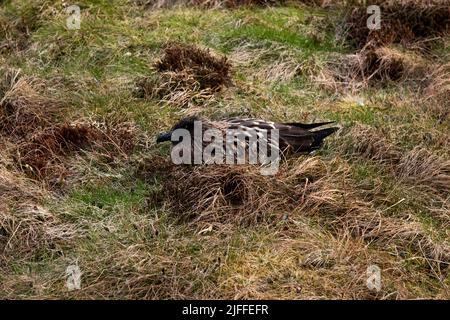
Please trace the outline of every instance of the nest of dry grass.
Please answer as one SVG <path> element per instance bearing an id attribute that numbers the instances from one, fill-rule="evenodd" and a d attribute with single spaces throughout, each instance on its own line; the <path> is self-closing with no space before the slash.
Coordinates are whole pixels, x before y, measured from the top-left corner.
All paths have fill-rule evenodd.
<path id="1" fill-rule="evenodd" d="M 448 9 L 448 3 L 445 1 L 418 1 L 414 0 L 404 1 L 390 1 L 376 0 L 350 7 L 346 17 L 347 37 L 357 48 L 374 47 L 384 46 L 395 43 L 409 44 L 409 43 L 427 38 L 435 38 L 443 36 L 449 32 L 450 13 Z M 367 26 L 368 15 L 366 11 L 367 7 L 372 4 L 380 6 L 382 16 L 381 29 L 377 30 L 370 30 Z"/>
<path id="2" fill-rule="evenodd" d="M 349 191 L 342 190 L 340 180 L 348 180 L 348 167 L 339 165 L 332 173 L 324 162 L 316 157 L 301 157 L 282 163 L 278 175 L 270 176 L 262 176 L 258 166 L 242 165 L 164 166 L 158 161 L 162 170 L 156 169 L 156 165 L 152 167 L 153 172 L 164 170 L 164 197 L 170 200 L 173 211 L 182 218 L 195 221 L 233 221 L 239 223 L 255 223 L 262 220 L 268 222 L 274 217 L 280 218 L 285 214 L 295 211 L 313 215 L 328 211 L 327 214 L 340 215 L 350 208 L 342 201 L 344 195 L 350 196 Z"/>
<path id="3" fill-rule="evenodd" d="M 240 224 L 256 223 L 270 220 L 270 216 L 281 210 L 288 210 L 290 200 L 286 192 L 287 186 L 275 177 L 266 177 L 261 175 L 257 167 L 245 166 L 201 166 L 193 168 L 178 168 L 170 173 L 169 183 L 165 188 L 167 198 L 171 203 L 172 209 L 183 217 L 197 221 L 234 221 Z"/>
<path id="4" fill-rule="evenodd" d="M 324 167 L 317 158 L 306 159 L 290 171 L 285 163 L 279 174 L 272 176 L 266 176 L 262 175 L 258 166 L 246 165 L 213 165 L 191 166 L 177 166 L 160 157 L 151 157 L 145 166 L 141 166 L 147 180 L 152 180 L 156 177 L 162 178 L 163 185 L 162 189 L 163 193 L 161 197 L 169 201 L 171 209 L 181 220 L 199 222 L 233 222 L 237 224 L 254 224 L 262 221 L 271 222 L 275 216 L 279 218 L 293 209 L 293 204 L 303 200 L 298 196 L 301 191 L 295 184 L 303 184 L 314 180 L 320 175 L 324 174 Z"/>
<path id="5" fill-rule="evenodd" d="M 415 220 L 407 213 L 398 217 L 391 217 L 383 211 L 374 208 L 374 204 L 363 199 L 351 177 L 349 165 L 337 158 L 328 163 L 316 157 L 304 157 L 283 163 L 278 174 L 270 177 L 261 175 L 257 166 L 176 166 L 168 164 L 159 156 L 147 168 L 152 174 L 146 177 L 154 178 L 156 173 L 162 178 L 161 197 L 168 201 L 171 210 L 180 220 L 204 226 L 227 224 L 250 225 L 265 223 L 277 223 L 281 220 L 303 216 L 313 217 L 321 221 L 321 225 L 337 235 L 349 232 L 353 237 L 363 240 L 367 243 L 407 254 L 411 253 L 445 265 L 450 264 L 450 247 L 446 244 L 438 241 L 424 228 L 423 224 Z M 385 161 L 385 154 L 390 154 L 396 163 L 399 157 L 399 179 L 414 179 L 412 183 L 432 187 L 434 192 L 448 192 L 447 167 L 426 166 L 430 161 L 415 161 L 421 163 L 420 168 L 412 172 L 403 172 L 401 168 L 408 170 L 413 167 L 411 158 L 418 159 L 412 155 L 401 157 L 397 150 L 377 144 L 370 147 L 368 152 L 363 145 L 354 147 L 369 156 Z M 372 143 L 377 142 L 376 135 Z M 360 131 L 367 131 L 363 127 Z"/>

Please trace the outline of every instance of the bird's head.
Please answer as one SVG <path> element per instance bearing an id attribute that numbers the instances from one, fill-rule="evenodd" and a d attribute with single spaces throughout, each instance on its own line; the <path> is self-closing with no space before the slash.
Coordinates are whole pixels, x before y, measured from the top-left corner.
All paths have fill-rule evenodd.
<path id="1" fill-rule="evenodd" d="M 157 136 L 156 142 L 159 143 L 165 142 L 167 141 L 171 141 L 172 134 L 175 130 L 179 129 L 183 129 L 188 130 L 192 134 L 194 130 L 194 122 L 196 121 L 200 121 L 200 118 L 196 116 L 189 116 L 191 117 L 186 117 L 182 119 L 176 124 L 173 126 L 169 132 L 165 132 L 161 133 Z"/>

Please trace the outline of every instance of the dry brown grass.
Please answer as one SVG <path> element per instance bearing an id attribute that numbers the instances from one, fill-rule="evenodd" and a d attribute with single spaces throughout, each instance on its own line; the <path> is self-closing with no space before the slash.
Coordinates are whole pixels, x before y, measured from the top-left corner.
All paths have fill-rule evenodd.
<path id="1" fill-rule="evenodd" d="M 385 86 L 393 83 L 398 84 L 410 84 L 419 85 L 426 80 L 426 75 L 429 70 L 429 63 L 422 57 L 414 53 L 402 51 L 396 48 L 386 47 L 371 49 L 366 49 L 354 54 L 340 55 L 335 57 L 335 59 L 330 59 L 327 65 L 317 78 L 318 82 L 327 89 L 338 90 L 344 89 L 358 90 L 362 88 L 370 86 L 375 87 Z"/>
<path id="2" fill-rule="evenodd" d="M 137 0 L 136 2 L 140 5 L 153 9 L 168 8 L 190 6 L 197 6 L 203 8 L 237 8 L 241 6 L 277 6 L 289 3 L 296 4 L 300 4 L 313 6 L 317 6 L 326 5 L 328 1 L 326 0 L 295 0 L 291 1 L 287 0 Z"/>
<path id="3" fill-rule="evenodd" d="M 448 194 L 450 183 L 450 162 L 446 158 L 439 156 L 424 148 L 419 146 L 406 152 L 401 148 L 390 141 L 383 132 L 378 129 L 363 125 L 356 125 L 349 130 L 344 136 L 346 138 L 342 141 L 341 150 L 351 157 L 363 157 L 378 164 L 387 166 L 392 175 L 400 179 L 405 183 L 412 185 L 419 189 L 424 189 L 431 194 L 444 196 Z"/>
<path id="4" fill-rule="evenodd" d="M 424 149 L 417 147 L 402 156 L 398 168 L 398 176 L 419 187 L 428 188 L 431 193 L 441 194 L 445 196 L 449 194 L 450 190 L 450 161 L 442 158 Z"/>
<path id="5" fill-rule="evenodd" d="M 446 232 L 447 237 L 449 235 L 450 225 L 450 209 L 448 205 L 444 205 L 440 208 L 430 208 L 429 213 L 430 216 L 438 221 L 442 224 L 442 228 L 447 231 Z"/>
<path id="6" fill-rule="evenodd" d="M 0 53 L 6 53 L 11 52 L 16 53 L 25 49 L 28 46 L 30 33 L 37 28 L 39 24 L 39 19 L 37 19 L 37 8 L 30 7 L 22 12 L 20 16 L 16 16 L 0 8 Z"/>
<path id="7" fill-rule="evenodd" d="M 103 298 L 113 299 L 119 296 L 125 299 L 202 299 L 206 297 L 215 299 L 227 296 L 225 292 L 217 291 L 217 286 L 211 280 L 216 278 L 222 264 L 219 257 L 224 254 L 215 252 L 206 258 L 200 259 L 192 256 L 187 258 L 182 252 L 189 249 L 189 244 L 175 237 L 168 237 L 168 245 L 162 244 L 158 253 L 148 251 L 148 244 L 138 243 L 125 247 L 117 248 L 114 253 L 110 253 L 100 256 L 95 261 L 83 261 L 84 271 L 83 280 L 91 284 L 82 289 L 66 295 L 72 298 L 83 298 L 87 297 L 98 298 L 100 291 Z M 108 265 L 109 272 L 99 266 Z"/>
<path id="8" fill-rule="evenodd" d="M 77 236 L 77 231 L 75 227 L 62 221 L 54 214 L 41 205 L 41 201 L 49 196 L 46 191 L 33 184 L 32 182 L 9 170 L 2 164 L 0 168 L 0 238 L 0 268 L 7 267 L 10 262 L 29 259 L 35 254 L 45 250 L 50 250 L 56 252 L 66 245 Z"/>
<path id="9" fill-rule="evenodd" d="M 231 64 L 227 58 L 214 55 L 207 49 L 203 49 L 196 46 L 180 43 L 170 43 L 166 45 L 163 57 L 155 63 L 154 67 L 158 72 L 158 76 L 140 78 L 137 83 L 139 97 L 156 98 L 180 105 L 185 105 L 192 101 L 210 98 L 216 92 L 231 84 Z"/>
<path id="10" fill-rule="evenodd" d="M 53 99 L 43 96 L 39 91 L 44 85 L 41 80 L 31 77 L 21 76 L 20 71 L 11 69 L 2 69 L 0 72 L 2 78 L 0 84 L 0 118 L 1 124 L 0 131 L 10 138 L 14 137 L 23 138 L 33 133 L 33 131 L 51 124 L 52 120 L 61 107 L 61 104 Z"/>
<path id="11" fill-rule="evenodd" d="M 367 81 L 377 81 L 384 82 L 405 80 L 407 79 L 411 81 L 420 82 L 427 70 L 427 62 L 421 57 L 412 53 L 403 52 L 397 49 L 386 47 L 382 47 L 366 53 L 366 60 L 365 73 L 367 76 Z"/>
<path id="12" fill-rule="evenodd" d="M 360 238 L 372 245 L 386 248 L 390 251 L 400 255 L 412 254 L 434 262 L 441 263 L 446 267 L 450 264 L 450 245 L 444 241 L 434 238 L 421 222 L 415 219 L 413 215 L 407 214 L 397 217 L 392 217 L 387 215 L 383 212 L 370 207 L 370 204 L 361 205 L 352 204 L 350 210 L 344 215 L 335 220 L 336 226 L 340 226 L 345 230 L 349 230 L 353 236 Z"/>
<path id="13" fill-rule="evenodd" d="M 335 297 L 339 299 L 407 299 L 413 297 L 408 286 L 408 281 L 413 273 L 397 262 L 394 256 L 386 251 L 377 250 L 367 244 L 363 239 L 355 237 L 344 231 L 338 235 L 325 231 L 319 226 L 312 227 L 307 220 L 300 218 L 290 219 L 283 231 L 277 230 L 276 235 L 277 241 L 261 247 L 241 255 L 222 268 L 221 283 L 220 288 L 226 291 L 233 292 L 232 298 L 241 299 L 268 299 L 274 295 L 280 296 L 281 292 L 283 299 L 326 299 L 330 297 Z M 367 267 L 374 264 L 382 268 L 382 287 L 380 292 L 370 291 L 366 285 L 366 273 Z"/>
<path id="14" fill-rule="evenodd" d="M 201 228 L 211 225 L 215 226 L 230 223 L 241 225 L 275 224 L 286 219 L 308 216 L 319 220 L 322 225 L 338 237 L 348 232 L 357 240 L 362 239 L 369 245 L 379 249 L 387 246 L 395 252 L 409 253 L 446 264 L 450 263 L 450 247 L 433 239 L 419 222 L 414 220 L 411 215 L 406 214 L 400 217 L 391 217 L 361 198 L 360 192 L 354 188 L 354 182 L 351 177 L 348 164 L 338 159 L 333 159 L 331 163 L 326 163 L 317 157 L 299 159 L 283 164 L 279 174 L 273 177 L 261 176 L 257 168 L 246 166 L 222 166 L 174 167 L 169 170 L 165 167 L 164 198 L 170 201 L 172 212 L 182 221 L 188 221 Z M 441 180 L 431 178 L 434 184 L 442 188 Z M 427 181 L 419 181 L 415 179 L 414 184 L 427 184 Z M 378 155 L 380 151 L 376 151 L 374 155 Z"/>
<path id="15" fill-rule="evenodd" d="M 44 289 L 54 286 L 61 278 L 44 279 L 45 277 L 36 280 L 31 274 L 17 276 L 17 268 L 34 262 L 49 259 L 57 259 L 71 246 L 82 237 L 83 227 L 80 223 L 70 223 L 60 214 L 49 208 L 48 203 L 55 201 L 55 191 L 65 191 L 67 176 L 72 179 L 68 185 L 72 188 L 75 184 L 71 175 L 86 176 L 82 169 L 73 166 L 73 159 L 84 160 L 78 156 L 88 153 L 91 164 L 97 160 L 105 166 L 111 167 L 127 158 L 134 150 L 136 139 L 136 128 L 132 124 L 112 115 L 100 121 L 69 121 L 63 113 L 62 103 L 44 95 L 44 84 L 40 79 L 24 76 L 15 70 L 2 70 L 3 79 L 0 83 L 0 117 L 2 122 L 0 126 L 0 145 L 3 151 L 0 161 L 0 269 L 1 279 L 0 289 L 2 298 L 17 297 L 20 293 L 41 295 Z M 59 271 L 64 275 L 64 270 Z"/>
<path id="16" fill-rule="evenodd" d="M 304 66 L 291 57 L 286 56 L 279 59 L 279 60 L 264 68 L 257 76 L 265 82 L 278 83 L 276 82 L 286 83 L 293 80 L 297 76 L 304 72 Z"/>
<path id="17" fill-rule="evenodd" d="M 200 166 L 192 168 L 175 168 L 167 178 L 166 197 L 171 203 L 174 212 L 182 218 L 188 218 L 198 221 L 223 221 L 232 220 L 239 224 L 257 223 L 261 221 L 270 221 L 270 215 L 278 209 L 289 207 L 289 198 L 286 193 L 286 186 L 277 178 L 266 177 L 261 175 L 258 168 L 254 166 Z"/>
<path id="18" fill-rule="evenodd" d="M 21 75 L 19 70 L 2 69 L 3 78 L 0 84 L 0 129 L 2 146 L 6 154 L 15 160 L 17 167 L 23 170 L 31 177 L 38 179 L 49 179 L 53 183 L 60 183 L 69 172 L 64 164 L 66 157 L 82 150 L 93 150 L 102 157 L 105 162 L 113 162 L 116 158 L 128 155 L 133 152 L 135 144 L 135 129 L 133 125 L 111 116 L 103 122 L 79 121 L 74 123 L 63 120 L 63 104 L 58 101 L 43 94 L 45 84 L 39 79 Z"/>
<path id="19" fill-rule="evenodd" d="M 157 99 L 176 106 L 188 107 L 195 101 L 202 101 L 213 98 L 212 97 L 214 93 L 211 89 L 201 89 L 199 84 L 190 73 L 182 72 L 166 72 L 159 75 L 158 78 L 152 77 L 144 77 L 139 79 L 137 83 L 138 91 L 138 96 L 148 99 Z"/>
<path id="20" fill-rule="evenodd" d="M 301 211 L 318 217 L 328 225 L 331 230 L 338 235 L 348 231 L 353 237 L 362 239 L 371 246 L 388 249 L 388 251 L 399 252 L 403 254 L 411 254 L 428 259 L 432 262 L 443 263 L 446 267 L 450 262 L 450 247 L 447 243 L 435 240 L 424 227 L 422 223 L 414 220 L 411 215 L 406 214 L 402 217 L 390 217 L 382 211 L 375 209 L 371 203 L 361 200 L 356 190 L 348 185 L 338 186 L 339 181 L 331 181 L 327 178 L 318 181 L 309 187 L 310 192 L 305 194 L 305 201 L 302 207 Z"/>
<path id="21" fill-rule="evenodd" d="M 397 164 L 401 157 L 401 150 L 390 142 L 384 133 L 380 130 L 367 125 L 357 124 L 349 129 L 344 135 L 342 146 L 342 151 L 350 156 L 363 157 L 367 159 L 376 161 L 382 164 Z"/>
<path id="22" fill-rule="evenodd" d="M 59 171 L 58 175 L 66 175 L 66 170 L 62 167 L 63 157 L 73 152 L 92 147 L 92 143 L 97 139 L 97 134 L 92 127 L 82 124 L 71 125 L 69 124 L 63 124 L 45 128 L 45 129 L 38 132 L 31 137 L 29 141 L 25 141 L 18 146 L 17 150 L 16 161 L 32 176 L 38 178 L 42 178 L 50 174 L 53 175 Z M 64 178 L 60 176 L 59 179 Z"/>
<path id="23" fill-rule="evenodd" d="M 359 48 L 384 46 L 394 43 L 399 43 L 406 44 L 426 38 L 437 38 L 446 34 L 449 30 L 450 13 L 446 1 L 433 1 L 429 2 L 412 0 L 406 1 L 389 1 L 378 0 L 374 1 L 368 1 L 365 5 L 350 6 L 349 12 L 346 19 L 347 34 L 347 38 Z M 366 9 L 369 4 L 376 4 L 380 6 L 382 14 L 381 30 L 370 30 L 367 26 L 367 20 L 368 16 Z"/>
<path id="24" fill-rule="evenodd" d="M 427 107 L 432 115 L 436 117 L 441 122 L 449 118 L 450 112 L 450 62 L 437 68 L 432 72 L 430 76 L 431 80 L 429 85 L 425 90 L 425 99 Z"/>
<path id="25" fill-rule="evenodd" d="M 223 56 L 219 57 L 213 56 L 208 49 L 202 49 L 193 45 L 178 43 L 169 43 L 165 49 L 164 56 L 154 65 L 159 72 L 186 72 L 192 75 L 199 85 L 201 90 L 208 88 L 214 90 L 218 90 L 222 87 L 231 83 L 230 73 L 231 65 L 227 58 Z"/>
<path id="26" fill-rule="evenodd" d="M 327 173 L 326 165 L 317 158 L 301 158 L 301 160 L 293 160 L 296 164 L 289 170 L 289 163 L 283 163 L 279 174 L 272 176 L 262 176 L 258 166 L 244 165 L 213 165 L 191 166 L 174 166 L 159 157 L 152 157 L 147 166 L 141 167 L 147 180 L 153 179 L 157 176 L 164 177 L 164 199 L 168 200 L 173 211 L 181 221 L 202 222 L 232 222 L 238 225 L 254 225 L 258 223 L 270 223 L 304 200 L 301 196 L 308 184 Z"/>
<path id="27" fill-rule="evenodd" d="M 34 134 L 30 139 L 19 144 L 15 155 L 15 159 L 21 168 L 22 168 L 32 177 L 39 179 L 45 179 L 58 184 L 62 182 L 70 172 L 69 172 L 65 162 L 68 156 L 81 151 L 91 151 L 101 157 L 103 162 L 110 163 L 116 159 L 122 157 L 126 157 L 133 152 L 135 141 L 135 130 L 130 124 L 124 123 L 114 125 L 97 123 L 63 123 L 50 126 Z"/>
<path id="28" fill-rule="evenodd" d="M 345 89 L 356 91 L 369 86 L 376 87 L 385 86 L 391 84 L 411 85 L 421 90 L 423 86 L 430 83 L 429 73 L 434 73 L 435 83 L 438 88 L 433 94 L 432 89 L 427 89 L 428 97 L 438 96 L 437 91 L 445 98 L 445 68 L 421 55 L 424 51 L 429 53 L 429 49 L 435 41 L 445 39 L 449 33 L 450 15 L 446 1 L 430 1 L 424 2 L 412 0 L 395 2 L 391 1 L 376 0 L 362 4 L 356 1 L 344 6 L 347 13 L 345 21 L 347 31 L 346 36 L 349 41 L 354 44 L 358 50 L 354 54 L 340 55 L 331 58 L 316 80 L 327 89 L 338 91 Z M 365 8 L 372 4 L 380 5 L 382 17 L 381 30 L 371 30 L 366 26 L 368 15 Z M 438 76 L 436 69 L 439 69 L 443 79 Z M 436 112 L 442 113 L 440 106 Z M 444 117 L 448 114 L 444 112 Z"/>

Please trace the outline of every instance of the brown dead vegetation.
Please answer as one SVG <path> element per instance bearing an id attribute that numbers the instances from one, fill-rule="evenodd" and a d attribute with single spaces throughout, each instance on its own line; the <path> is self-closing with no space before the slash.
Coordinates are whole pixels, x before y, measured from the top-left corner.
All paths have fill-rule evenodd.
<path id="1" fill-rule="evenodd" d="M 190 73 L 182 72 L 177 73 L 173 72 L 166 72 L 161 74 L 157 77 L 144 77 L 139 79 L 137 83 L 138 90 L 137 95 L 140 97 L 148 99 L 156 99 L 167 102 L 167 103 L 179 106 L 187 106 L 194 101 L 203 101 L 212 97 L 213 92 L 209 89 L 201 90 L 199 84 Z"/>
<path id="2" fill-rule="evenodd" d="M 23 260 L 29 259 L 35 254 L 45 250 L 57 251 L 63 245 L 67 245 L 76 235 L 76 229 L 72 226 L 60 221 L 57 216 L 40 205 L 41 201 L 47 197 L 46 192 L 16 173 L 13 173 L 1 164 L 0 169 L 0 268 L 6 267 L 12 258 Z M 6 162 L 2 158 L 2 163 Z"/>
<path id="3" fill-rule="evenodd" d="M 29 35 L 28 31 L 26 24 L 21 24 L 19 20 L 14 20 L 7 16 L 4 12 L 0 12 L 0 53 L 15 52 L 20 51 L 26 48 L 28 40 Z"/>
<path id="4" fill-rule="evenodd" d="M 333 173 L 329 172 L 321 178 L 303 187 L 302 201 L 297 209 L 304 214 L 316 216 L 335 233 L 340 234 L 347 231 L 357 238 L 361 238 L 368 243 L 381 247 L 389 245 L 395 246 L 395 252 L 412 252 L 427 259 L 442 262 L 447 266 L 450 262 L 450 246 L 444 242 L 437 241 L 431 237 L 420 222 L 414 220 L 411 215 L 406 214 L 401 217 L 392 217 L 374 207 L 372 203 L 362 200 L 357 189 L 351 187 L 354 183 L 350 177 L 347 165 L 342 162 Z"/>
<path id="5" fill-rule="evenodd" d="M 42 179 L 48 178 L 57 181 L 69 173 L 64 165 L 65 157 L 82 150 L 93 150 L 102 156 L 104 161 L 112 162 L 117 158 L 129 155 L 133 151 L 135 144 L 135 129 L 133 125 L 111 117 L 102 122 L 80 122 L 74 123 L 61 120 L 63 104 L 41 93 L 44 83 L 38 79 L 20 75 L 19 70 L 2 69 L 2 80 L 0 84 L 0 141 L 4 144 L 3 148 L 16 162 L 18 166 L 33 178 Z"/>
<path id="6" fill-rule="evenodd" d="M 129 124 L 125 123 L 113 125 L 108 124 L 70 123 L 62 123 L 44 129 L 38 132 L 28 141 L 22 143 L 17 147 L 15 159 L 20 166 L 34 178 L 51 180 L 52 181 L 60 181 L 70 173 L 65 165 L 66 157 L 80 151 L 89 151 L 94 152 L 103 158 L 104 162 L 112 163 L 116 159 L 122 157 L 126 157 L 134 151 L 135 141 L 135 132 L 133 127 Z"/>
<path id="7" fill-rule="evenodd" d="M 137 4 L 145 6 L 145 7 L 154 9 L 165 8 L 179 7 L 186 6 L 195 6 L 203 8 L 227 8 L 231 9 L 236 8 L 243 6 L 277 6 L 290 3 L 295 4 L 301 4 L 313 6 L 318 6 L 322 5 L 327 4 L 328 0 L 257 0 L 136 0 Z"/>
<path id="8" fill-rule="evenodd" d="M 24 142 L 18 146 L 16 157 L 16 161 L 33 176 L 38 178 L 42 178 L 50 174 L 54 174 L 61 169 L 60 174 L 64 174 L 65 169 L 61 168 L 63 161 L 62 157 L 68 155 L 72 152 L 81 150 L 92 146 L 92 144 L 98 137 L 97 132 L 90 126 L 81 124 L 73 125 L 67 124 L 57 125 L 58 126 L 49 127 L 37 133 L 28 141 Z"/>
<path id="9" fill-rule="evenodd" d="M 434 240 L 420 222 L 413 220 L 412 216 L 407 214 L 401 217 L 391 217 L 380 210 L 374 208 L 373 204 L 362 199 L 350 175 L 348 164 L 336 158 L 329 164 L 316 157 L 307 157 L 284 163 L 276 176 L 262 176 L 257 167 L 243 166 L 223 166 L 217 165 L 189 167 L 171 166 L 159 166 L 164 169 L 163 198 L 169 200 L 172 212 L 183 221 L 203 225 L 231 223 L 239 225 L 254 225 L 260 223 L 277 223 L 282 220 L 302 216 L 313 217 L 334 234 L 339 235 L 349 232 L 354 236 L 380 248 L 389 248 L 395 252 L 412 253 L 419 256 L 446 264 L 450 263 L 450 248 L 447 244 Z M 432 174 L 429 180 L 414 181 L 415 184 L 433 185 L 441 190 L 446 182 L 444 178 Z M 414 179 L 414 174 L 404 173 L 399 178 Z M 381 149 L 367 153 L 371 157 L 378 157 Z M 153 172 L 158 171 L 154 165 Z"/>
<path id="10" fill-rule="evenodd" d="M 190 45 L 181 43 L 169 43 L 164 50 L 164 56 L 156 62 L 154 67 L 158 72 L 158 77 L 146 77 L 139 79 L 137 83 L 139 96 L 143 97 L 152 98 L 156 97 L 160 99 L 180 104 L 184 104 L 191 100 L 210 97 L 214 93 L 231 84 L 231 64 L 226 57 L 219 57 L 211 54 L 209 50 L 200 48 L 194 45 Z"/>
<path id="11" fill-rule="evenodd" d="M 374 161 L 378 164 L 388 166 L 389 170 L 393 176 L 408 184 L 415 186 L 415 188 L 424 189 L 432 194 L 446 196 L 450 191 L 450 161 L 429 151 L 424 148 L 419 146 L 406 152 L 396 145 L 392 143 L 384 133 L 377 129 L 364 125 L 356 125 L 345 134 L 345 138 L 342 144 L 341 151 L 351 157 L 363 157 L 369 160 Z"/>
<path id="12" fill-rule="evenodd" d="M 427 108 L 432 115 L 442 122 L 450 117 L 450 62 L 437 68 L 432 72 L 430 76 L 431 80 L 429 84 L 425 90 L 425 100 Z"/>
<path id="13" fill-rule="evenodd" d="M 359 207 L 355 207 L 350 213 L 337 220 L 336 223 L 342 223 L 343 228 L 350 230 L 355 236 L 363 238 L 367 242 L 381 247 L 385 246 L 394 252 L 401 255 L 410 254 L 417 255 L 430 260 L 431 263 L 437 262 L 445 267 L 450 264 L 450 246 L 445 241 L 434 239 L 424 227 L 422 223 L 414 219 L 412 215 L 405 214 L 403 217 L 395 217 L 384 216 L 382 212 L 377 211 L 373 209 L 369 210 Z"/>
<path id="14" fill-rule="evenodd" d="M 437 194 L 441 194 L 444 196 L 448 195 L 450 191 L 450 161 L 442 158 L 424 149 L 417 147 L 402 156 L 398 168 L 398 176 L 403 179 L 419 187 L 428 188 L 430 192 Z"/>
<path id="15" fill-rule="evenodd" d="M 231 80 L 230 75 L 231 64 L 226 57 L 217 57 L 212 55 L 208 49 L 202 49 L 192 45 L 177 43 L 171 43 L 166 46 L 163 58 L 154 65 L 159 72 L 166 72 L 170 71 L 175 72 L 182 72 L 184 71 L 193 75 L 194 79 L 199 83 L 200 89 L 204 89 L 209 88 L 213 90 L 217 90 L 226 85 L 230 84 Z"/>
<path id="16" fill-rule="evenodd" d="M 344 137 L 345 141 L 342 144 L 342 152 L 350 156 L 363 157 L 370 160 L 376 161 L 382 164 L 394 164 L 398 163 L 401 157 L 401 150 L 390 142 L 387 138 L 385 134 L 378 129 L 362 124 L 357 124 L 347 131 Z"/>
<path id="17" fill-rule="evenodd" d="M 170 202 L 173 211 L 183 220 L 198 222 L 233 222 L 237 224 L 253 224 L 263 221 L 271 223 L 274 213 L 278 219 L 289 211 L 298 200 L 298 193 L 302 193 L 302 189 L 296 190 L 295 184 L 310 183 L 326 173 L 326 166 L 317 158 L 307 158 L 299 161 L 295 167 L 289 170 L 288 165 L 284 163 L 279 174 L 272 176 L 266 176 L 262 175 L 258 166 L 244 165 L 214 165 L 192 166 L 178 166 L 172 165 L 158 157 L 154 157 L 148 160 L 149 165 L 140 168 L 147 171 L 144 176 L 148 179 L 152 179 L 156 176 L 164 177 L 163 197 Z"/>
<path id="18" fill-rule="evenodd" d="M 413 85 L 421 89 L 430 82 L 428 75 L 440 66 L 420 54 L 423 52 L 427 52 L 432 43 L 440 39 L 445 39 L 449 33 L 450 12 L 447 1 L 418 1 L 414 0 L 400 1 L 375 0 L 362 3 L 357 1 L 351 1 L 344 4 L 346 37 L 349 42 L 355 45 L 357 50 L 354 54 L 339 55 L 331 59 L 317 79 L 327 89 L 337 90 L 344 89 L 358 90 L 368 86 L 383 86 L 394 83 Z M 372 30 L 367 27 L 369 15 L 366 10 L 368 6 L 373 4 L 380 6 L 381 14 L 381 29 Z"/>
<path id="19" fill-rule="evenodd" d="M 276 177 L 268 177 L 262 176 L 257 167 L 253 166 L 200 166 L 192 168 L 175 168 L 168 177 L 168 184 L 165 189 L 165 196 L 172 204 L 173 210 L 185 218 L 192 219 L 196 221 L 224 221 L 230 219 L 238 224 L 256 223 L 260 221 L 270 221 L 269 215 L 282 208 L 286 209 L 289 205 L 289 197 L 282 182 Z M 179 183 L 171 183 L 177 181 Z"/>
<path id="20" fill-rule="evenodd" d="M 426 75 L 429 69 L 427 61 L 418 55 L 408 52 L 402 51 L 396 48 L 386 47 L 371 49 L 364 49 L 357 53 L 338 56 L 334 59 L 330 59 L 327 66 L 317 78 L 318 82 L 328 89 L 332 89 L 336 90 L 346 88 L 360 89 L 369 86 L 373 87 L 385 86 L 394 83 L 410 84 L 419 85 L 426 80 Z"/>
<path id="21" fill-rule="evenodd" d="M 36 130 L 44 127 L 50 125 L 52 121 L 61 106 L 60 103 L 50 98 L 44 96 L 38 91 L 42 89 L 43 83 L 36 79 L 30 77 L 22 76 L 18 70 L 8 69 L 1 69 L 0 72 L 1 79 L 0 84 L 0 132 L 10 138 L 24 138 L 32 133 Z"/>
<path id="22" fill-rule="evenodd" d="M 67 185 L 74 186 L 72 175 L 83 177 L 84 173 L 73 165 L 74 158 L 83 156 L 88 157 L 91 164 L 97 160 L 105 166 L 111 167 L 129 156 L 133 152 L 136 142 L 136 127 L 120 118 L 111 115 L 100 121 L 87 121 L 71 122 L 62 112 L 64 104 L 46 96 L 42 80 L 22 75 L 16 70 L 2 69 L 0 85 L 0 145 L 2 152 L 0 159 L 0 272 L 3 276 L 0 286 L 1 297 L 17 296 L 18 292 L 29 292 L 29 294 L 39 294 L 39 288 L 35 288 L 32 279 L 18 279 L 14 265 L 25 265 L 52 257 L 57 258 L 80 237 L 82 232 L 79 225 L 69 223 L 61 216 L 49 210 L 47 201 L 54 202 L 54 194 L 50 191 L 64 191 Z M 65 183 L 67 176 L 71 178 L 70 184 Z"/>
<path id="23" fill-rule="evenodd" d="M 265 299 L 270 298 L 280 287 L 286 298 L 297 299 L 325 299 L 331 295 L 340 299 L 385 299 L 391 291 L 396 291 L 396 298 L 401 298 L 406 296 L 400 286 L 406 275 L 391 259 L 388 254 L 368 248 L 366 243 L 360 239 L 356 239 L 347 233 L 334 235 L 319 228 L 312 228 L 301 220 L 296 220 L 300 223 L 284 231 L 278 243 L 272 247 L 264 247 L 260 249 L 264 254 L 249 252 L 238 260 L 243 266 L 243 271 L 236 274 L 230 269 L 226 276 L 233 274 L 232 280 L 224 281 L 230 288 L 233 284 L 238 291 L 234 298 Z M 366 273 L 367 265 L 376 264 L 383 269 L 383 289 L 377 293 L 367 289 L 365 276 L 358 276 Z M 265 263 L 261 264 L 255 263 L 262 254 Z"/>
<path id="24" fill-rule="evenodd" d="M 426 62 L 421 57 L 395 49 L 386 47 L 382 47 L 372 51 L 364 52 L 365 56 L 365 64 L 363 72 L 368 82 L 382 82 L 408 80 L 420 81 L 423 77 L 426 71 Z"/>
<path id="25" fill-rule="evenodd" d="M 427 38 L 437 38 L 449 32 L 450 13 L 448 9 L 448 3 L 445 1 L 418 1 L 414 0 L 404 1 L 389 1 L 377 0 L 375 1 L 369 1 L 363 5 L 351 6 L 346 18 L 347 37 L 356 47 L 361 48 L 385 46 L 390 44 L 397 43 L 408 44 L 412 42 Z M 368 6 L 372 4 L 379 5 L 381 10 L 381 29 L 377 30 L 370 30 L 367 26 L 368 15 L 366 11 Z"/>
<path id="26" fill-rule="evenodd" d="M 2 7 L 0 9 L 0 54 L 5 53 L 12 53 L 16 54 L 24 50 L 29 46 L 31 33 L 38 29 L 43 18 L 48 15 L 46 4 L 40 1 L 36 1 L 32 0 L 16 6 L 16 10 L 9 10 Z"/>

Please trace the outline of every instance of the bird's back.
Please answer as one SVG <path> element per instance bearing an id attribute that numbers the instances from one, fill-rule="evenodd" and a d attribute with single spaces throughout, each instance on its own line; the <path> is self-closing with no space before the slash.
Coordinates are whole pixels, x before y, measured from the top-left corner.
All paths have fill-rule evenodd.
<path id="1" fill-rule="evenodd" d="M 276 123 L 274 122 L 251 118 L 232 118 L 227 121 L 228 125 L 227 124 L 228 129 L 234 129 L 247 130 L 252 129 L 260 132 L 265 131 L 268 133 L 268 139 L 271 140 L 270 130 L 277 129 L 279 132 L 279 146 L 280 150 L 286 153 L 308 153 L 320 148 L 325 138 L 339 129 L 334 127 L 317 130 L 311 130 L 331 123 L 333 122 L 325 122 L 308 124 L 298 123 Z"/>

